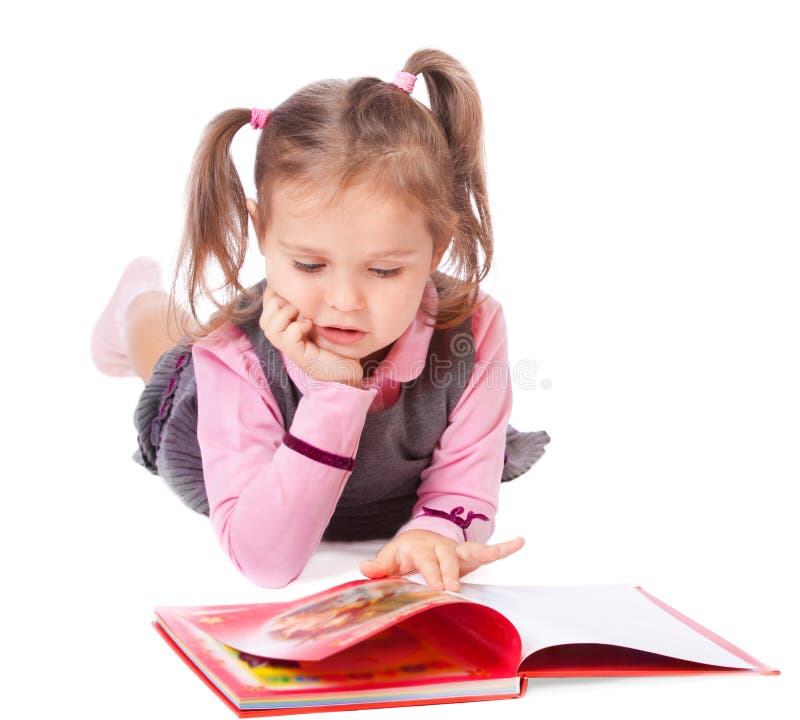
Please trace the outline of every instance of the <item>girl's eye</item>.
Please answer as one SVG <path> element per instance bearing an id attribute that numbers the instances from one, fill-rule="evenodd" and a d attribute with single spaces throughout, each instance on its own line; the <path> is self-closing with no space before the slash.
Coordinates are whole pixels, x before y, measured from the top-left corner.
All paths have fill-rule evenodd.
<path id="1" fill-rule="evenodd" d="M 325 265 L 321 264 L 305 264 L 292 260 L 293 264 L 295 268 L 303 272 L 312 273 L 318 272 Z M 394 277 L 400 273 L 400 268 L 396 268 L 388 270 L 376 268 L 371 269 L 380 277 Z"/>
<path id="2" fill-rule="evenodd" d="M 313 273 L 319 271 L 317 270 L 323 266 L 320 264 L 304 264 L 293 260 L 293 264 L 295 268 L 304 272 Z"/>
<path id="3" fill-rule="evenodd" d="M 394 277 L 400 273 L 400 268 L 396 268 L 387 270 L 384 269 L 372 268 L 372 270 L 381 277 Z"/>

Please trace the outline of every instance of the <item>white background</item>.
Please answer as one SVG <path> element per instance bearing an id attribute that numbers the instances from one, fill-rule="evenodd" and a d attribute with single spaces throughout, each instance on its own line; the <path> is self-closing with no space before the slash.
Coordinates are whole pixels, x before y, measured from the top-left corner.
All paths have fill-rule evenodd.
<path id="1" fill-rule="evenodd" d="M 543 459 L 526 475 L 503 487 L 496 539 L 525 535 L 525 550 L 467 580 L 529 584 L 638 584 L 784 674 L 780 675 L 533 681 L 525 699 L 503 702 L 362 712 L 367 717 L 478 717 L 494 711 L 517 717 L 649 718 L 698 717 L 714 710 L 728 718 L 791 718 L 797 709 L 798 633 L 796 584 L 798 448 L 798 265 L 800 166 L 798 5 L 788 2 L 422 3 L 240 3 L 30 4 L 26 10 L 1 11 L 3 240 L 3 609 L 3 708 L 25 708 L 25 717 L 234 717 L 166 647 L 149 626 L 153 605 L 223 603 L 298 596 L 358 575 L 357 564 L 374 546 L 322 546 L 299 581 L 280 593 L 251 586 L 224 557 L 205 519 L 188 511 L 130 457 L 136 443 L 131 419 L 141 381 L 102 376 L 87 353 L 90 330 L 126 262 L 147 253 L 171 269 L 179 241 L 186 178 L 201 130 L 216 113 L 232 107 L 272 107 L 312 80 L 372 75 L 391 80 L 413 50 L 430 46 L 450 52 L 472 72 L 483 100 L 489 185 L 497 258 L 484 288 L 502 302 L 507 320 L 515 397 L 512 424 L 524 430 L 546 429 L 553 439 Z M 257 133 L 244 127 L 233 144 L 247 192 L 252 195 L 252 155 Z M 258 265 L 249 261 L 247 279 L 257 280 Z M 426 99 L 421 79 L 413 94 Z"/>

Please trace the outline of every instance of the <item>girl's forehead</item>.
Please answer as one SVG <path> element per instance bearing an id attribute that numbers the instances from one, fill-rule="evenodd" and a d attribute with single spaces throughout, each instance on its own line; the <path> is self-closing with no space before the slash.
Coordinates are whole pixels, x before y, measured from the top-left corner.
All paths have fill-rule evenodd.
<path id="1" fill-rule="evenodd" d="M 406 258 L 417 256 L 431 246 L 433 241 L 428 228 L 426 216 L 398 198 L 377 193 L 369 188 L 355 186 L 342 191 L 333 202 L 320 201 L 303 194 L 299 196 L 283 189 L 276 193 L 270 212 L 271 220 L 267 226 L 268 242 L 277 241 L 277 245 L 285 250 L 321 256 L 338 248 L 349 248 L 351 252 L 361 251 L 371 258 L 381 257 Z"/>
<path id="2" fill-rule="evenodd" d="M 303 184 L 284 181 L 276 183 L 271 190 L 273 204 L 287 211 L 310 213 L 321 212 L 337 206 L 388 205 L 413 209 L 413 203 L 398 191 L 383 187 L 370 178 L 365 177 L 349 181 L 346 185 L 332 184 Z"/>
<path id="3" fill-rule="evenodd" d="M 418 224 L 424 214 L 404 198 L 378 189 L 364 182 L 337 189 L 309 190 L 283 184 L 276 186 L 272 194 L 270 211 L 273 221 L 284 222 L 291 224 L 298 222 L 327 222 L 338 218 L 346 221 L 350 219 L 373 219 L 379 222 L 403 224 Z"/>

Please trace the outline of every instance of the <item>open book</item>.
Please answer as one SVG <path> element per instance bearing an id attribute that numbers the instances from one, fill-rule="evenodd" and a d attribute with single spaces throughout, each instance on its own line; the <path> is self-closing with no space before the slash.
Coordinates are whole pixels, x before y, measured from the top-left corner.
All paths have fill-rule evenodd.
<path id="1" fill-rule="evenodd" d="M 353 581 L 292 602 L 190 607 L 157 607 L 155 627 L 177 653 L 241 717 L 299 712 L 455 702 L 520 697 L 530 677 L 653 675 L 717 672 L 748 672 L 780 674 L 636 586 L 494 586 L 463 583 L 461 593 L 435 591 L 405 578 Z"/>

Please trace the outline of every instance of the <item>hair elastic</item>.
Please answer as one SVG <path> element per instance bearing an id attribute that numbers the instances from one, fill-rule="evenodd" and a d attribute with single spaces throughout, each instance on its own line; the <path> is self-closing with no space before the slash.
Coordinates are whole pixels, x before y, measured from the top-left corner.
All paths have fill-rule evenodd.
<path id="1" fill-rule="evenodd" d="M 267 123 L 271 114 L 271 109 L 261 109 L 251 108 L 251 116 L 250 123 L 254 129 L 262 129 Z"/>
<path id="2" fill-rule="evenodd" d="M 406 92 L 410 94 L 413 90 L 417 75 L 400 70 L 397 73 L 392 83 L 393 84 Z"/>

